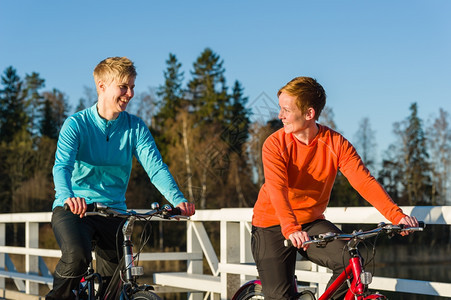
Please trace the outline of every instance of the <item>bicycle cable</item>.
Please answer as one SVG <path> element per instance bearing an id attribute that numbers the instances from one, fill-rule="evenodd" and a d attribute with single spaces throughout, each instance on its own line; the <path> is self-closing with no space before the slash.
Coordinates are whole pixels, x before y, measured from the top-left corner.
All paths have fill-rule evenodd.
<path id="1" fill-rule="evenodd" d="M 142 220 L 140 221 L 145 221 L 140 235 L 138 249 L 135 255 L 134 254 L 134 259 L 138 264 L 139 262 L 139 256 L 140 254 L 143 250 L 145 246 L 148 242 L 149 241 L 152 234 L 152 226 L 151 222 L 149 218 L 144 217 L 140 219 Z"/>
<path id="2" fill-rule="evenodd" d="M 372 272 L 370 273 L 374 274 L 375 272 L 375 267 L 376 245 L 377 241 L 379 237 L 382 233 L 382 231 L 381 231 L 375 236 L 373 244 L 370 242 L 372 246 L 372 254 L 371 259 L 369 259 L 367 263 L 364 265 L 365 267 L 371 263 L 372 263 L 372 268 L 371 266 Z"/>

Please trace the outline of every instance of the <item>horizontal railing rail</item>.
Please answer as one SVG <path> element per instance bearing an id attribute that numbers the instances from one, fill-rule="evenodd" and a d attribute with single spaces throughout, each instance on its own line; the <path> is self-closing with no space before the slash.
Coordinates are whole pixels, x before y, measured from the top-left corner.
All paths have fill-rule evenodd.
<path id="1" fill-rule="evenodd" d="M 187 243 L 185 252 L 141 253 L 140 261 L 173 260 L 187 261 L 187 268 L 178 272 L 162 272 L 155 269 L 154 280 L 156 284 L 188 291 L 190 299 L 229 299 L 242 282 L 256 277 L 257 273 L 250 249 L 250 240 L 252 208 L 227 208 L 211 210 L 199 210 L 186 224 Z M 51 271 L 45 264 L 43 258 L 50 257 L 56 258 L 61 255 L 60 250 L 39 248 L 39 224 L 50 222 L 51 213 L 21 213 L 19 214 L 0 214 L 0 289 L 5 289 L 5 279 L 9 278 L 13 280 L 18 291 L 33 295 L 39 295 L 39 284 L 52 285 Z M 420 294 L 432 296 L 451 297 L 451 283 L 445 282 L 422 281 L 398 278 L 374 277 L 371 289 Z M 385 220 L 376 209 L 369 207 L 341 207 L 339 208 L 328 208 L 325 214 L 326 218 L 337 224 L 376 224 Z M 429 225 L 434 224 L 451 225 L 451 206 L 417 207 L 402 207 L 404 212 L 415 216 Z M 320 294 L 324 289 L 331 275 L 325 269 L 305 262 L 300 262 L 296 272 L 298 278 L 303 281 L 310 280 L 309 288 Z M 25 223 L 25 247 L 6 246 L 6 227 L 8 223 Z M 219 253 L 215 252 L 211 239 L 204 226 L 205 222 L 220 222 Z M 18 272 L 11 259 L 11 254 L 24 256 L 25 272 Z M 208 265 L 209 271 L 204 273 L 204 264 Z"/>

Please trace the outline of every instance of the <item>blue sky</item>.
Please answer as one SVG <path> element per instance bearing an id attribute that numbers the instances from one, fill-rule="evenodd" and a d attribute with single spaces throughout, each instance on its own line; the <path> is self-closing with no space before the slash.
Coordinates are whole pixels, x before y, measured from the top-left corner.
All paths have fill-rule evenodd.
<path id="1" fill-rule="evenodd" d="M 337 126 L 352 143 L 361 118 L 368 117 L 376 133 L 377 151 L 380 155 L 394 139 L 392 132 L 394 123 L 408 117 L 410 103 L 418 102 L 420 116 L 426 121 L 443 108 L 451 114 L 451 1 L 443 0 L 357 1 L 353 0 L 305 1 L 189 1 L 70 1 L 0 0 L 0 71 L 11 65 L 16 68 L 21 77 L 36 71 L 46 80 L 46 90 L 57 88 L 68 96 L 73 107 L 83 95 L 83 86 L 93 87 L 92 70 L 99 61 L 110 56 L 127 56 L 135 62 L 138 72 L 136 92 L 143 92 L 163 84 L 163 73 L 169 53 L 174 53 L 183 65 L 185 79 L 189 80 L 193 62 L 205 48 L 209 47 L 223 58 L 229 87 L 236 79 L 242 83 L 255 114 L 253 119 L 267 116 L 264 98 L 273 111 L 277 110 L 276 91 L 295 76 L 310 76 L 316 78 L 324 87 L 328 96 L 327 105 L 332 108 Z"/>

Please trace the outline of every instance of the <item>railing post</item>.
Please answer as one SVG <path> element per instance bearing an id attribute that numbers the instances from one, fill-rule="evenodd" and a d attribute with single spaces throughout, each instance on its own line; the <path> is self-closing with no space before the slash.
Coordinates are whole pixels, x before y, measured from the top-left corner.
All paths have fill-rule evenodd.
<path id="1" fill-rule="evenodd" d="M 323 283 L 318 283 L 318 290 L 319 294 L 323 294 L 327 287 L 327 284 Z M 328 273 L 328 269 L 325 267 L 320 266 L 316 265 L 318 274 L 319 273 Z"/>
<path id="2" fill-rule="evenodd" d="M 225 264 L 232 263 L 240 263 L 240 223 L 236 222 L 221 221 L 221 244 L 220 251 L 221 263 Z M 223 286 L 223 290 L 221 294 L 221 299 L 231 299 L 234 293 L 240 286 L 240 275 L 233 274 L 221 273 L 221 281 Z"/>
<path id="3" fill-rule="evenodd" d="M 254 262 L 254 261 L 251 249 L 251 233 L 252 227 L 251 222 L 244 221 L 240 221 L 240 263 L 249 263 Z M 240 275 L 240 280 L 243 281 L 247 281 L 252 279 L 256 277 L 245 275 Z"/>
<path id="4" fill-rule="evenodd" d="M 5 223 L 0 223 L 0 246 L 6 246 L 6 227 Z M 5 259 L 5 253 L 0 253 L 0 269 L 5 269 L 5 264 L 6 266 Z M 0 277 L 0 289 L 4 290 L 5 288 L 5 279 L 4 277 Z"/>
<path id="5" fill-rule="evenodd" d="M 25 248 L 29 249 L 30 248 L 39 248 L 39 223 L 33 222 L 25 222 L 26 229 L 25 244 Z M 34 255 L 26 254 L 25 257 L 25 264 L 26 270 L 25 270 L 27 274 L 39 275 L 39 257 Z M 30 294 L 39 295 L 39 287 L 38 283 L 34 283 L 28 280 L 26 282 L 26 293 Z"/>
<path id="6" fill-rule="evenodd" d="M 190 221 L 187 221 L 187 252 L 189 253 L 198 252 L 202 252 L 202 248 L 200 243 L 195 233 L 194 227 L 194 222 Z M 203 261 L 196 261 L 188 260 L 187 265 L 187 273 L 192 274 L 199 274 L 203 273 Z M 188 300 L 203 300 L 202 293 L 188 293 Z"/>

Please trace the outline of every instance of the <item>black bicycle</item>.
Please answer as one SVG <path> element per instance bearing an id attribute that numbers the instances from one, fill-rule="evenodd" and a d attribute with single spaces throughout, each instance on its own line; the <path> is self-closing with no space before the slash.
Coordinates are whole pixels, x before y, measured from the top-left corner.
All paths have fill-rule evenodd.
<path id="1" fill-rule="evenodd" d="M 167 204 L 160 208 L 158 203 L 154 203 L 150 206 L 152 210 L 141 213 L 133 210 L 119 211 L 100 203 L 94 203 L 89 205 L 85 216 L 121 217 L 125 219 L 122 226 L 123 244 L 123 253 L 119 264 L 103 296 L 99 294 L 103 287 L 101 274 L 94 272 L 93 264 L 91 262 L 86 275 L 81 279 L 78 291 L 76 291 L 76 300 L 104 300 L 109 299 L 132 300 L 158 300 L 161 298 L 153 292 L 154 288 L 150 285 L 144 284 L 138 284 L 137 280 L 139 276 L 144 274 L 143 267 L 134 265 L 141 249 L 135 254 L 133 254 L 132 234 L 135 221 L 149 221 L 156 216 L 163 219 L 187 219 L 190 217 L 182 216 L 179 208 L 174 208 Z M 70 210 L 69 206 L 66 204 L 65 209 Z"/>

